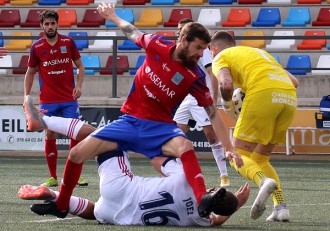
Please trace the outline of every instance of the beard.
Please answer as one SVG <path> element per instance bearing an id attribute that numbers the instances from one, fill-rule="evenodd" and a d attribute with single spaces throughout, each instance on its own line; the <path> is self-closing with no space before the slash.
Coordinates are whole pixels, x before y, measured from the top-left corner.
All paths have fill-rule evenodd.
<path id="1" fill-rule="evenodd" d="M 184 66 L 185 66 L 190 69 L 192 69 L 196 67 L 197 66 L 197 62 L 193 57 L 189 57 L 188 54 L 188 47 L 185 48 L 179 52 L 178 57 L 180 59 Z"/>
<path id="2" fill-rule="evenodd" d="M 44 31 L 46 37 L 50 39 L 54 38 L 57 34 L 57 29 L 55 29 L 53 33 L 46 33 L 48 32 Z"/>

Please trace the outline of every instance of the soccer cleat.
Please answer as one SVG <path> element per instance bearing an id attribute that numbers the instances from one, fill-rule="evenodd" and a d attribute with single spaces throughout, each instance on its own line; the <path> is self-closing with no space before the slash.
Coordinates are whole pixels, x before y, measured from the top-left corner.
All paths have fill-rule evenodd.
<path id="1" fill-rule="evenodd" d="M 21 187 L 18 192 L 18 196 L 22 199 L 27 200 L 50 200 L 55 199 L 55 195 L 51 190 L 44 186 L 37 186 L 25 185 Z"/>
<path id="2" fill-rule="evenodd" d="M 40 185 L 42 186 L 49 187 L 53 187 L 58 186 L 58 180 L 53 177 L 50 177 L 50 178 L 46 180 L 43 184 Z"/>
<path id="3" fill-rule="evenodd" d="M 271 215 L 266 219 L 267 221 L 276 222 L 288 222 L 290 220 L 290 216 L 289 209 L 288 209 L 286 204 L 282 203 L 274 207 L 274 209 Z"/>
<path id="4" fill-rule="evenodd" d="M 88 183 L 81 175 L 77 183 L 78 186 L 88 186 Z"/>
<path id="5" fill-rule="evenodd" d="M 221 181 L 221 185 L 220 183 L 221 187 L 229 187 L 230 185 L 230 181 L 228 176 L 227 175 L 223 175 L 223 177 L 222 175 L 220 179 Z"/>
<path id="6" fill-rule="evenodd" d="M 42 111 L 41 111 L 37 108 L 34 106 L 32 97 L 28 95 L 25 98 L 24 104 L 23 105 L 27 119 L 27 130 L 32 132 L 35 131 L 43 131 L 45 128 L 46 127 L 44 122 L 42 118 L 43 116 Z"/>
<path id="7" fill-rule="evenodd" d="M 55 202 L 46 202 L 42 204 L 34 204 L 30 206 L 31 211 L 37 214 L 42 216 L 47 215 L 51 215 L 55 216 L 59 218 L 65 218 L 67 215 L 69 210 L 62 211 L 58 210 Z"/>
<path id="8" fill-rule="evenodd" d="M 222 188 L 219 189 L 215 191 L 212 191 L 208 192 L 202 196 L 200 203 L 200 204 L 198 207 L 198 212 L 200 217 L 206 217 L 212 212 L 213 212 L 216 206 L 215 205 L 220 203 L 220 201 L 224 200 L 226 193 L 226 189 Z"/>
<path id="9" fill-rule="evenodd" d="M 253 219 L 258 219 L 263 213 L 266 209 L 266 206 L 267 200 L 269 197 L 275 190 L 277 186 L 277 184 L 275 180 L 270 178 L 266 178 L 260 188 L 257 196 L 254 202 L 250 211 L 250 217 Z"/>

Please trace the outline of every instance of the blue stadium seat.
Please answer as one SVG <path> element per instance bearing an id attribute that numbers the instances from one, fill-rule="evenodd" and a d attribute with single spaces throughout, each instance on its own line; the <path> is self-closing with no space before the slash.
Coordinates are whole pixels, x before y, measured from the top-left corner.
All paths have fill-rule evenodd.
<path id="1" fill-rule="evenodd" d="M 4 41 L 1 37 L 0 42 L 0 47 L 3 47 L 4 45 Z M 0 32 L 0 36 L 3 36 L 2 32 Z"/>
<path id="2" fill-rule="evenodd" d="M 93 75 L 96 73 L 94 72 L 99 72 L 99 69 L 98 70 L 90 69 L 89 68 L 100 68 L 100 59 L 98 55 L 82 55 L 81 58 L 83 65 L 84 63 L 85 69 L 85 75 Z M 75 67 L 74 72 L 75 76 L 77 74 L 77 70 Z"/>
<path id="3" fill-rule="evenodd" d="M 146 57 L 145 55 L 140 55 L 138 58 L 137 62 L 136 63 L 135 68 L 139 68 L 143 63 Z M 131 70 L 128 72 L 132 75 L 135 75 L 137 71 L 138 70 Z"/>
<path id="4" fill-rule="evenodd" d="M 273 27 L 280 23 L 281 21 L 281 17 L 280 13 L 279 8 L 261 8 L 259 11 L 256 21 L 252 22 L 252 26 L 255 27 Z"/>
<path id="5" fill-rule="evenodd" d="M 73 38 L 76 45 L 79 51 L 83 50 L 84 48 L 88 48 L 89 43 L 87 38 L 85 39 L 77 39 Z M 70 37 L 79 37 L 79 36 L 83 37 L 87 37 L 88 35 L 88 33 L 86 32 L 79 32 L 73 31 L 75 32 L 69 32 L 68 35 Z"/>
<path id="6" fill-rule="evenodd" d="M 280 62 L 280 60 L 279 55 L 273 54 L 271 54 L 275 59 L 279 64 Z"/>
<path id="7" fill-rule="evenodd" d="M 142 50 L 140 49 L 142 48 L 137 45 L 132 41 L 128 39 L 127 39 L 125 40 L 124 40 L 122 44 L 118 46 L 118 50 Z"/>
<path id="8" fill-rule="evenodd" d="M 174 0 L 151 0 L 151 5 L 173 5 L 178 2 L 180 1 Z"/>
<path id="9" fill-rule="evenodd" d="M 210 5 L 228 5 L 234 3 L 232 2 L 236 2 L 236 0 L 210 0 L 208 1 Z"/>
<path id="10" fill-rule="evenodd" d="M 38 0 L 38 5 L 61 5 L 62 1 L 60 0 Z"/>
<path id="11" fill-rule="evenodd" d="M 134 14 L 133 9 L 128 8 L 124 8 L 120 9 L 118 8 L 116 9 L 115 10 L 116 14 L 121 18 L 129 22 L 134 25 Z M 105 26 L 108 27 L 117 27 L 114 23 L 110 21 L 106 21 Z"/>
<path id="12" fill-rule="evenodd" d="M 310 12 L 309 8 L 302 8 L 298 7 L 300 8 L 290 8 L 288 15 L 285 21 L 283 21 L 281 25 L 284 27 L 297 26 L 305 26 L 311 22 L 311 19 Z"/>
<path id="13" fill-rule="evenodd" d="M 310 72 L 311 72 L 310 67 L 311 69 L 311 63 L 310 56 L 308 55 L 290 55 L 287 63 L 286 67 L 291 74 L 296 75 L 305 75 Z M 309 67 L 309 70 L 299 69 L 300 70 L 291 69 L 291 70 L 288 68 L 304 68 L 308 69 Z"/>

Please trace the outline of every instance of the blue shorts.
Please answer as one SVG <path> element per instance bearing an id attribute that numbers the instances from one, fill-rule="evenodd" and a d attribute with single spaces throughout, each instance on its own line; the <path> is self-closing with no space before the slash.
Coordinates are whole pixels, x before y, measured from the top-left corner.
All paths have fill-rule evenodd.
<path id="1" fill-rule="evenodd" d="M 56 103 L 44 104 L 40 104 L 40 109 L 48 110 L 47 111 L 45 114 L 45 115 L 50 116 L 57 116 L 65 118 L 79 118 L 80 114 L 79 106 L 77 101 L 70 101 L 72 102 Z"/>
<path id="2" fill-rule="evenodd" d="M 119 119 L 112 122 L 101 128 L 100 128 L 92 133 L 91 136 L 100 139 L 117 143 L 119 148 L 118 149 L 122 151 L 128 151 L 128 150 L 142 154 L 151 159 L 156 156 L 166 156 L 162 151 L 162 147 L 166 142 L 175 137 L 180 136 L 186 137 L 182 130 L 175 124 L 161 122 L 157 122 L 148 120 L 140 119 L 130 115 L 124 115 L 119 117 Z"/>

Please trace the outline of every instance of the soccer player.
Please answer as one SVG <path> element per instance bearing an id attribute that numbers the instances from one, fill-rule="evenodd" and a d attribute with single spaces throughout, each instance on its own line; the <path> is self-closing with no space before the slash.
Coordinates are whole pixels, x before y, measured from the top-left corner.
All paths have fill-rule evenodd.
<path id="1" fill-rule="evenodd" d="M 272 165 L 270 163 L 270 156 L 274 146 L 280 143 L 285 143 L 286 132 L 295 114 L 297 102 L 296 89 L 298 85 L 297 79 L 288 72 L 269 54 L 263 50 L 249 47 L 235 46 L 233 37 L 228 33 L 224 31 L 219 31 L 214 34 L 211 40 L 211 51 L 215 57 L 212 64 L 212 70 L 214 74 L 218 79 L 220 92 L 224 109 L 228 114 L 233 116 L 234 110 L 232 99 L 232 94 L 235 86 L 241 88 L 245 95 L 241 111 L 235 126 L 233 142 L 235 149 L 242 157 L 244 162 L 244 166 L 240 168 L 231 163 L 238 173 L 248 179 L 253 181 L 260 187 L 258 195 L 253 204 L 250 214 L 254 220 L 261 216 L 265 209 L 267 198 L 272 195 L 274 206 L 273 212 L 267 219 L 267 221 L 289 221 L 290 217 L 289 210 L 284 199 L 279 177 Z"/>
<path id="2" fill-rule="evenodd" d="M 230 181 L 229 181 L 224 150 L 221 143 L 217 137 L 214 130 L 212 126 L 209 118 L 203 107 L 198 106 L 197 100 L 190 94 L 188 94 L 180 105 L 175 114 L 173 119 L 182 130 L 186 133 L 188 132 L 191 126 L 198 126 L 203 128 L 203 131 L 211 147 L 212 153 L 216 161 L 220 174 L 220 183 L 221 187 L 226 187 L 230 186 Z M 198 64 L 205 74 L 205 78 L 207 86 L 210 90 L 210 91 L 216 106 L 218 95 L 218 84 L 217 80 L 213 74 L 211 66 L 212 62 L 212 57 L 209 49 L 207 47 L 203 52 L 203 56 L 198 60 Z M 186 18 L 179 21 L 178 26 L 177 34 L 179 35 L 182 28 L 186 23 L 193 22 L 190 18 Z"/>
<path id="3" fill-rule="evenodd" d="M 27 71 L 25 75 L 24 86 L 24 97 L 30 94 L 34 79 L 35 74 L 38 70 L 40 90 L 39 94 L 40 108 L 46 111 L 45 114 L 51 116 L 61 116 L 67 118 L 77 118 L 80 116 L 79 107 L 77 99 L 81 96 L 81 90 L 83 82 L 85 69 L 79 52 L 72 38 L 57 33 L 59 16 L 54 10 L 46 10 L 40 14 L 40 25 L 45 35 L 40 39 L 33 43 L 30 52 Z M 45 135 L 45 155 L 50 175 L 50 178 L 43 184 L 49 187 L 58 185 L 57 174 L 57 161 L 58 153 L 56 143 L 56 133 L 46 130 Z M 78 69 L 76 85 L 74 75 L 72 60 Z M 88 183 L 81 177 L 78 184 L 86 187 Z M 70 139 L 70 149 L 76 145 L 77 141 Z"/>
<path id="4" fill-rule="evenodd" d="M 248 199 L 250 190 L 248 182 L 234 194 L 222 188 L 222 199 L 214 202 L 217 206 L 217 212 L 219 215 L 212 213 L 208 217 L 202 218 L 199 216 L 195 196 L 185 177 L 181 163 L 174 160 L 167 160 L 163 157 L 155 157 L 159 162 L 163 162 L 162 170 L 168 177 L 142 177 L 133 175 L 126 152 L 113 151 L 99 156 L 97 160 L 99 167 L 98 171 L 100 179 L 100 198 L 95 203 L 83 198 L 72 196 L 70 198 L 69 213 L 87 219 L 95 219 L 102 224 L 129 225 L 154 225 L 187 226 L 213 226 L 220 225 L 226 221 L 232 214 L 245 204 Z M 39 215 L 46 215 L 45 211 L 58 200 L 59 193 L 43 186 L 33 187 L 35 186 L 25 185 L 20 188 L 18 192 L 19 197 L 26 200 L 33 200 L 38 199 L 47 201 L 41 204 L 34 204 L 29 208 Z"/>
<path id="5" fill-rule="evenodd" d="M 79 178 L 84 161 L 110 151 L 118 150 L 123 151 L 131 150 L 138 153 L 142 153 L 150 158 L 161 155 L 177 157 L 181 160 L 186 178 L 193 191 L 197 202 L 199 215 L 206 218 L 214 209 L 211 202 L 220 196 L 220 189 L 212 195 L 207 194 L 203 176 L 191 142 L 187 139 L 185 134 L 175 124 L 172 119 L 172 112 L 189 92 L 196 98 L 200 106 L 204 106 L 215 129 L 219 138 L 226 149 L 227 158 L 234 161 L 238 167 L 243 165 L 242 159 L 233 149 L 224 123 L 220 114 L 217 110 L 206 86 L 203 72 L 197 67 L 197 62 L 210 41 L 210 36 L 205 27 L 197 23 L 192 23 L 185 25 L 181 32 L 178 43 L 174 44 L 156 35 L 143 33 L 131 24 L 117 16 L 115 12 L 114 4 L 108 4 L 102 3 L 97 9 L 102 17 L 115 23 L 127 37 L 146 50 L 146 59 L 137 72 L 132 88 L 121 110 L 125 114 L 117 120 L 97 130 L 78 144 L 70 152 L 65 167 L 59 196 L 56 202 L 56 206 L 53 211 L 67 215 L 69 207 L 70 197 Z"/>

